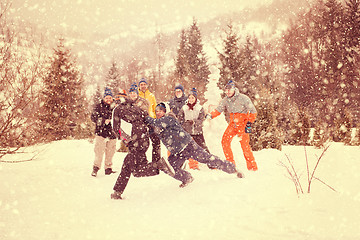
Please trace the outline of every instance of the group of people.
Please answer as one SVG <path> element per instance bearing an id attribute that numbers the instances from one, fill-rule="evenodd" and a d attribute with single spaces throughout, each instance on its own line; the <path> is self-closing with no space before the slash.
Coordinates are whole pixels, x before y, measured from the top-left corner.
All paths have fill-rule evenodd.
<path id="1" fill-rule="evenodd" d="M 224 90 L 226 94 L 216 109 L 207 114 L 198 99 L 197 90 L 193 88 L 186 94 L 182 85 L 175 86 L 175 96 L 168 103 L 162 102 L 157 105 L 155 95 L 149 91 L 147 79 L 143 78 L 137 83 L 132 84 L 128 91 L 122 90 L 114 97 L 110 89 L 105 89 L 104 96 L 100 103 L 96 105 L 91 116 L 92 121 L 96 124 L 95 136 L 95 158 L 93 166 L 92 176 L 96 177 L 105 155 L 104 167 L 106 175 L 115 173 L 112 168 L 112 159 L 116 150 L 116 139 L 120 140 L 127 147 L 128 151 L 122 166 L 121 171 L 113 188 L 112 199 L 122 199 L 122 195 L 127 185 L 131 175 L 137 177 L 156 176 L 162 171 L 181 182 L 180 187 L 185 187 L 194 180 L 191 174 L 183 167 L 188 160 L 190 169 L 199 169 L 199 162 L 205 164 L 211 169 L 218 169 L 230 174 L 234 174 L 241 179 L 244 175 L 236 169 L 234 158 L 231 148 L 231 140 L 238 134 L 248 170 L 257 171 L 257 166 L 249 142 L 249 131 L 256 118 L 256 110 L 249 97 L 240 93 L 231 79 L 227 84 Z M 216 117 L 226 110 L 230 115 L 229 124 L 223 135 L 221 142 L 226 159 L 226 161 L 210 153 L 203 134 L 203 123 L 205 119 L 211 119 Z M 167 162 L 160 154 L 160 140 L 168 150 Z M 146 154 L 151 142 L 152 146 L 152 160 L 148 162 Z M 125 131 L 121 125 L 126 123 L 131 125 L 131 130 Z"/>

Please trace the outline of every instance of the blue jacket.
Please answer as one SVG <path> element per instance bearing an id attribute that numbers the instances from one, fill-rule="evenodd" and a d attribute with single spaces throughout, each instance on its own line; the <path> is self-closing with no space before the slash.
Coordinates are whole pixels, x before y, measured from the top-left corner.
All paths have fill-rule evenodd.
<path id="1" fill-rule="evenodd" d="M 159 136 L 163 144 L 166 146 L 167 150 L 171 152 L 171 154 L 176 154 L 181 152 L 189 143 L 192 139 L 189 133 L 185 131 L 175 117 L 166 115 L 161 118 L 155 119 L 150 117 L 146 117 L 146 121 L 153 127 L 155 131 Z"/>

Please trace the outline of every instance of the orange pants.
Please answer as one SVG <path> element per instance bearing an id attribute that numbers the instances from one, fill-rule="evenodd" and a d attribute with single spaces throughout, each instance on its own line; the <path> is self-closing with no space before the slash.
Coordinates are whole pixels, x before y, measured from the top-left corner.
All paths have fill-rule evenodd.
<path id="1" fill-rule="evenodd" d="M 256 171 L 258 168 L 250 146 L 249 143 L 250 138 L 248 133 L 245 133 L 244 128 L 245 130 L 245 125 L 241 124 L 239 124 L 235 128 L 234 123 L 230 123 L 223 135 L 221 143 L 223 148 L 223 151 L 227 160 L 235 164 L 233 153 L 231 147 L 231 143 L 233 139 L 236 135 L 240 137 L 241 138 L 240 142 L 241 146 L 246 162 L 248 170 L 251 170 Z"/>

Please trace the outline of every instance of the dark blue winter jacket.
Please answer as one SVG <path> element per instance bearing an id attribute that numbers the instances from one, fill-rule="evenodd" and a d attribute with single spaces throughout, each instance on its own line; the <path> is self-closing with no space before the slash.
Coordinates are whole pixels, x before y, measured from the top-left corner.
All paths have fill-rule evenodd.
<path id="1" fill-rule="evenodd" d="M 178 115 L 182 107 L 185 105 L 187 98 L 184 93 L 183 96 L 179 98 L 175 97 L 169 101 L 169 106 L 171 111 L 178 117 Z"/>
<path id="2" fill-rule="evenodd" d="M 186 132 L 179 123 L 174 116 L 165 115 L 162 118 L 156 119 L 150 117 L 146 117 L 146 121 L 153 127 L 155 131 L 159 136 L 162 142 L 171 153 L 172 154 L 177 154 L 181 152 L 189 143 L 192 139 L 189 133 Z"/>

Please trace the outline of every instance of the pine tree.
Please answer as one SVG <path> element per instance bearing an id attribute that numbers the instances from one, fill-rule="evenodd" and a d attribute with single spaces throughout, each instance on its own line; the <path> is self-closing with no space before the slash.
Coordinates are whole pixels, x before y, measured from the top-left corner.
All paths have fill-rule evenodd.
<path id="1" fill-rule="evenodd" d="M 350 144 L 351 140 L 351 135 L 353 124 L 352 118 L 349 111 L 348 112 L 346 108 L 341 117 L 339 117 L 335 120 L 334 129 L 333 140 L 336 142 L 343 142 L 347 144 Z"/>
<path id="2" fill-rule="evenodd" d="M 187 61 L 187 58 L 189 55 L 187 32 L 183 29 L 181 32 L 179 46 L 177 50 L 177 55 L 175 65 L 176 69 L 175 71 L 175 75 L 178 81 L 182 83 L 185 86 L 191 85 L 188 82 L 188 76 L 190 71 L 189 69 L 189 65 Z"/>
<path id="3" fill-rule="evenodd" d="M 195 19 L 194 18 L 193 22 L 188 31 L 182 30 L 181 34 L 180 39 L 179 47 L 177 51 L 177 56 L 175 64 L 176 66 L 175 75 L 180 83 L 184 86 L 185 90 L 195 87 L 198 91 L 200 93 L 204 93 L 207 85 L 210 72 L 205 53 L 203 47 L 201 35 L 200 30 Z M 204 95 L 199 93 L 199 100 L 203 103 L 205 102 Z"/>
<path id="4" fill-rule="evenodd" d="M 105 78 L 105 84 L 111 89 L 113 93 L 116 93 L 121 87 L 121 75 L 117 64 L 115 60 L 113 60 L 108 72 Z"/>
<path id="5" fill-rule="evenodd" d="M 244 74 L 243 69 L 241 69 L 241 64 L 242 56 L 240 52 L 239 43 L 239 39 L 237 35 L 233 30 L 232 24 L 227 25 L 228 29 L 226 33 L 226 38 L 223 40 L 224 48 L 222 53 L 218 51 L 219 58 L 221 63 L 220 72 L 220 78 L 218 84 L 219 89 L 223 89 L 227 82 L 231 79 L 237 84 L 237 80 L 242 78 Z"/>
<path id="6" fill-rule="evenodd" d="M 238 83 L 240 88 L 243 93 L 253 98 L 260 89 L 256 87 L 256 83 L 257 81 L 256 72 L 259 68 L 258 63 L 255 57 L 256 53 L 255 52 L 255 48 L 253 40 L 248 36 L 246 39 L 246 42 L 241 50 L 241 56 L 242 56 L 240 68 L 242 73 L 243 73 L 238 79 Z"/>
<path id="7" fill-rule="evenodd" d="M 257 111 L 257 116 L 256 121 L 253 125 L 253 130 L 250 139 L 250 145 L 254 151 L 258 151 L 265 148 L 272 148 L 276 149 L 281 150 L 282 146 L 282 142 L 281 133 L 277 127 L 277 123 L 276 116 L 274 109 L 274 103 L 270 97 L 269 92 L 264 88 L 260 94 L 264 97 L 259 99 L 259 103 L 256 107 Z"/>
<path id="8" fill-rule="evenodd" d="M 89 129 L 88 120 L 89 118 L 83 86 L 84 82 L 83 78 L 78 69 L 76 69 L 76 62 L 72 58 L 70 50 L 64 46 L 64 39 L 59 39 L 59 42 L 56 48 L 55 47 L 48 74 L 44 81 L 44 90 L 42 93 L 42 105 L 40 111 L 40 123 L 39 127 L 45 140 L 59 140 L 71 137 L 80 137 L 87 136 Z"/>
<path id="9" fill-rule="evenodd" d="M 188 36 L 189 56 L 188 61 L 190 72 L 191 77 L 190 82 L 191 85 L 189 89 L 193 87 L 197 88 L 199 93 L 204 93 L 206 89 L 206 85 L 208 84 L 208 78 L 210 74 L 209 67 L 207 63 L 206 55 L 203 49 L 202 39 L 200 30 L 195 19 L 193 19 L 193 23 L 189 30 Z M 202 102 L 204 102 L 203 94 L 200 94 L 199 97 Z"/>
<path id="10" fill-rule="evenodd" d="M 299 110 L 298 108 L 297 116 L 294 117 L 292 129 L 291 141 L 293 145 L 308 145 L 309 143 L 309 136 L 311 124 L 309 115 L 305 109 L 304 108 L 300 108 Z"/>
<path id="11" fill-rule="evenodd" d="M 360 118 L 360 94 L 355 94 L 360 91 L 360 78 L 358 70 L 360 68 L 359 64 L 360 64 L 360 6 L 360 0 L 347 0 L 345 8 L 345 17 L 346 19 L 344 24 L 346 25 L 345 29 L 346 53 L 346 59 L 348 59 L 348 68 L 349 68 L 346 79 L 344 77 L 345 86 L 347 87 L 345 100 L 344 100 L 347 105 L 347 107 L 352 113 L 355 118 Z"/>

